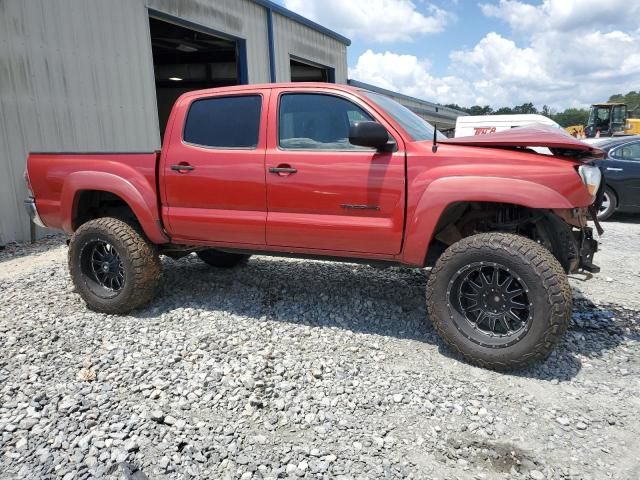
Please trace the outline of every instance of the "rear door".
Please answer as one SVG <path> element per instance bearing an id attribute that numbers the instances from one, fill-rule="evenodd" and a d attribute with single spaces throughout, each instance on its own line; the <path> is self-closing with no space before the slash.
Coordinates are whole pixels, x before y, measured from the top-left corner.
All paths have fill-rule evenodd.
<path id="1" fill-rule="evenodd" d="M 270 90 L 262 90 L 257 93 L 224 93 L 203 97 L 186 97 L 178 109 L 162 161 L 162 188 L 164 216 L 170 234 L 176 240 L 210 243 L 225 243 L 259 245 L 265 245 L 266 209 L 266 193 L 264 167 L 266 143 L 266 114 Z"/>
<path id="2" fill-rule="evenodd" d="M 380 254 L 395 254 L 400 252 L 404 219 L 405 185 L 405 151 L 401 139 L 379 115 L 355 96 L 343 91 L 318 91 L 298 88 L 291 91 L 284 89 L 272 91 L 270 111 L 267 158 L 266 162 L 268 215 L 267 226 L 267 244 L 276 247 L 289 247 L 340 252 L 362 252 Z M 373 149 L 353 146 L 348 142 L 349 124 L 359 120 L 373 120 L 382 123 L 399 145 L 396 152 L 378 152 Z"/>
<path id="3" fill-rule="evenodd" d="M 624 144 L 614 148 L 610 151 L 607 159 L 604 163 L 606 182 L 617 192 L 619 206 L 624 207 L 640 207 L 640 141 L 637 141 Z"/>

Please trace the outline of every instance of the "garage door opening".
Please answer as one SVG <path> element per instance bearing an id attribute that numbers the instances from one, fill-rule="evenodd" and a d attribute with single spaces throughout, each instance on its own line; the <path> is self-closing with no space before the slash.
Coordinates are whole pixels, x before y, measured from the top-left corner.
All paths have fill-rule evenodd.
<path id="1" fill-rule="evenodd" d="M 200 89 L 235 85 L 247 82 L 243 67 L 244 61 L 244 41 L 225 38 L 156 18 L 149 18 L 154 69 L 160 131 L 163 138 L 169 114 L 176 99 L 185 92 Z"/>
<path id="2" fill-rule="evenodd" d="M 335 73 L 334 69 L 309 62 L 303 61 L 299 59 L 291 58 L 290 60 L 291 82 L 324 82 L 335 83 Z"/>

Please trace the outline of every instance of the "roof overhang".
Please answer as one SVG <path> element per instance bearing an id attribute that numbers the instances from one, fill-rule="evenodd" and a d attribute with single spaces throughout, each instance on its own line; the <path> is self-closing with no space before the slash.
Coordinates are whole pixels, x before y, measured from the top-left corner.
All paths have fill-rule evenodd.
<path id="1" fill-rule="evenodd" d="M 339 34 L 288 9 L 269 0 L 251 0 L 256 4 L 260 5 L 269 10 L 297 22 L 332 38 L 342 43 L 347 46 L 351 46 L 351 41 L 350 39 Z"/>

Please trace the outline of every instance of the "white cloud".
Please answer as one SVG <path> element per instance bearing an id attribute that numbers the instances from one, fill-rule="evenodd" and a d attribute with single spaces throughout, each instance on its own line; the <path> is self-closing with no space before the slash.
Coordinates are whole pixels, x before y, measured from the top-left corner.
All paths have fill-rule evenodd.
<path id="1" fill-rule="evenodd" d="M 640 76 L 640 31 L 637 19 L 640 15 L 640 1 L 623 8 L 618 0 L 545 0 L 541 5 L 535 6 L 518 1 L 501 0 L 497 5 L 480 5 L 485 15 L 497 17 L 509 23 L 518 36 L 519 43 L 495 33 L 489 33 L 472 48 L 450 52 L 449 76 L 437 77 L 429 72 L 429 64 L 411 55 L 398 55 L 390 52 L 380 53 L 365 51 L 349 74 L 354 78 L 441 103 L 457 103 L 461 105 L 489 104 L 495 107 L 519 104 L 531 101 L 538 105 L 547 104 L 557 108 L 588 105 L 593 102 L 606 100 L 611 94 L 637 90 Z"/>
<path id="2" fill-rule="evenodd" d="M 440 8 L 429 4 L 424 8 L 425 12 L 421 12 L 411 0 L 373 0 L 361 1 L 339 0 L 284 0 L 284 6 L 300 14 L 351 38 L 378 42 L 413 41 L 416 36 L 440 32 L 453 18 L 451 14 Z"/>
<path id="3" fill-rule="evenodd" d="M 468 82 L 454 76 L 437 78 L 428 73 L 429 63 L 425 61 L 421 61 L 413 55 L 401 55 L 389 52 L 378 53 L 368 50 L 359 57 L 356 67 L 349 69 L 349 77 L 384 88 L 427 99 L 437 99 L 438 102 L 445 103 L 457 102 L 463 104 L 471 104 L 475 101 Z"/>
<path id="4" fill-rule="evenodd" d="M 640 2 L 624 0 L 544 0 L 542 4 L 536 6 L 516 0 L 500 0 L 499 4 L 480 4 L 484 15 L 499 18 L 507 22 L 516 31 L 544 31 L 553 30 L 566 32 L 588 28 L 594 30 L 605 29 L 637 28 L 640 14 Z"/>

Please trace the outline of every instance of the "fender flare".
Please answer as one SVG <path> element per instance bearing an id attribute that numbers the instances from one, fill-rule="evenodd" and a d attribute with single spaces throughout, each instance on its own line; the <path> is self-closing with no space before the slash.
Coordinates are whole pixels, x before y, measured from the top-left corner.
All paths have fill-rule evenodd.
<path id="1" fill-rule="evenodd" d="M 556 191 L 544 185 L 526 180 L 511 178 L 495 177 L 459 176 L 440 178 L 431 182 L 423 192 L 415 207 L 414 212 L 407 221 L 405 237 L 405 246 L 402 258 L 404 263 L 420 266 L 424 265 L 428 247 L 435 233 L 435 229 L 444 211 L 449 205 L 462 202 L 508 203 L 525 207 L 545 209 L 569 209 L 574 207 L 569 200 Z"/>
<path id="2" fill-rule="evenodd" d="M 139 173 L 122 165 L 123 172 L 114 173 L 95 171 L 78 171 L 67 176 L 63 185 L 61 193 L 61 203 L 60 207 L 63 214 L 62 229 L 69 233 L 74 231 L 73 219 L 77 210 L 80 191 L 90 190 L 103 191 L 119 196 L 130 207 L 146 235 L 152 243 L 157 244 L 168 243 L 169 239 L 163 230 L 158 211 L 157 198 L 155 193 L 144 177 Z"/>

